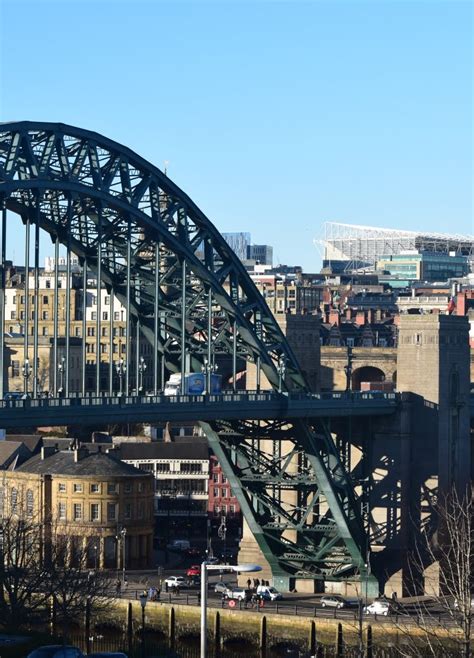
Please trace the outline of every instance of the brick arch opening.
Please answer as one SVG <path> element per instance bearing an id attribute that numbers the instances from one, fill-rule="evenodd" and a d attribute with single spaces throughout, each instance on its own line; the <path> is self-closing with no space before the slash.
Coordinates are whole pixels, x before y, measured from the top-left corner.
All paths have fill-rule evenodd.
<path id="1" fill-rule="evenodd" d="M 363 366 L 353 371 L 352 378 L 352 390 L 360 390 L 361 386 L 361 382 L 380 382 L 385 381 L 385 373 L 381 369 L 371 366 Z"/>

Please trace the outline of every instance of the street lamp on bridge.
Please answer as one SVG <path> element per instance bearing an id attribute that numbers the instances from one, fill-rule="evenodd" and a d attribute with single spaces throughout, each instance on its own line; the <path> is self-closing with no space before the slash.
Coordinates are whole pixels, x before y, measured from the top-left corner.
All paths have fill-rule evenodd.
<path id="1" fill-rule="evenodd" d="M 31 368 L 30 363 L 28 358 L 26 358 L 23 365 L 22 372 L 24 380 L 24 394 L 27 395 L 28 393 L 28 381 L 31 374 Z"/>
<path id="2" fill-rule="evenodd" d="M 203 394 L 211 394 L 211 375 L 217 372 L 218 368 L 216 364 L 211 363 L 207 357 L 204 357 L 203 364 L 201 368 L 202 373 L 206 376 L 206 385 Z"/>
<path id="3" fill-rule="evenodd" d="M 118 375 L 119 379 L 119 396 L 120 398 L 123 394 L 123 377 L 125 376 L 127 368 L 123 358 L 120 358 L 116 365 L 116 371 Z"/>
<path id="4" fill-rule="evenodd" d="M 147 367 L 147 365 L 143 356 L 140 357 L 138 368 L 139 377 L 139 381 L 138 392 L 140 395 L 143 391 L 143 380 Z"/>
<path id="5" fill-rule="evenodd" d="M 282 391 L 282 387 L 286 372 L 286 361 L 284 357 L 280 355 L 277 366 L 277 370 L 279 378 L 278 383 L 278 392 L 281 393 Z"/>
<path id="6" fill-rule="evenodd" d="M 57 367 L 59 375 L 60 383 L 60 385 L 58 391 L 59 396 L 62 396 L 64 389 L 64 383 L 63 379 L 64 379 L 65 368 L 66 358 L 62 356 L 59 363 Z"/>

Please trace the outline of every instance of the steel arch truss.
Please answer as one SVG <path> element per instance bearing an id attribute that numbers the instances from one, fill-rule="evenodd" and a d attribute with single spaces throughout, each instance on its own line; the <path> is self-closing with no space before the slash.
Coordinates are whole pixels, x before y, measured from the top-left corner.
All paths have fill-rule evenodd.
<path id="1" fill-rule="evenodd" d="M 25 224 L 35 223 L 75 254 L 129 310 L 127 343 L 130 339 L 130 323 L 135 323 L 154 347 L 154 359 L 166 364 L 166 371 L 199 371 L 211 355 L 232 355 L 235 387 L 236 363 L 254 363 L 275 389 L 282 384 L 285 390 L 306 390 L 306 384 L 289 346 L 267 306 L 237 257 L 203 213 L 164 173 L 128 149 L 97 134 L 61 124 L 20 122 L 0 125 L 0 197 L 3 207 L 20 215 Z M 241 422 L 224 423 L 218 419 L 203 427 L 232 484 L 248 522 L 275 573 L 338 578 L 356 573 L 363 567 L 364 535 L 359 509 L 350 480 L 339 459 L 332 437 L 323 428 L 299 421 L 257 423 Z M 282 383 L 281 364 L 283 360 L 285 372 Z"/>

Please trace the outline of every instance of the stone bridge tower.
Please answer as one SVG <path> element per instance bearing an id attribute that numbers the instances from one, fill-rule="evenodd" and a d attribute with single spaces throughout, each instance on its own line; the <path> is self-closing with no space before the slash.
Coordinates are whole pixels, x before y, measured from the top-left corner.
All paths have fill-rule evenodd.
<path id="1" fill-rule="evenodd" d="M 417 440 L 422 441 L 423 449 L 436 456 L 437 462 L 433 476 L 437 478 L 439 490 L 446 493 L 453 487 L 463 492 L 470 482 L 470 425 L 469 402 L 470 375 L 469 323 L 466 316 L 430 315 L 404 315 L 400 317 L 397 376 L 397 389 L 402 392 L 408 391 L 420 396 L 418 411 L 413 419 L 412 427 Z"/>

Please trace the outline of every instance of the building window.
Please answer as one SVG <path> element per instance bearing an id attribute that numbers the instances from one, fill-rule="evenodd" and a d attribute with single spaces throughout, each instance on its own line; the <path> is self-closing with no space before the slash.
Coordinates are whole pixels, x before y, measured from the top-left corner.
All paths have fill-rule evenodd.
<path id="1" fill-rule="evenodd" d="M 48 278 L 45 282 L 45 287 L 48 289 L 52 288 L 51 287 L 51 280 L 49 279 Z"/>
<path id="2" fill-rule="evenodd" d="M 114 312 L 114 320 L 118 321 L 119 319 L 120 321 L 120 313 L 118 312 Z"/>
<path id="3" fill-rule="evenodd" d="M 97 299 L 96 295 L 92 295 L 92 306 L 96 306 L 97 304 Z"/>
<path id="4" fill-rule="evenodd" d="M 58 491 L 62 493 L 65 493 L 66 491 L 66 484 L 64 483 L 59 483 L 58 486 Z"/>
<path id="5" fill-rule="evenodd" d="M 27 489 L 26 500 L 26 512 L 29 517 L 33 516 L 34 506 L 34 500 L 33 491 L 29 489 L 28 491 Z"/>
<path id="6" fill-rule="evenodd" d="M 96 483 L 92 483 L 90 486 L 90 493 L 100 493 L 100 484 Z"/>
<path id="7" fill-rule="evenodd" d="M 116 483 L 108 483 L 107 486 L 107 493 L 110 494 L 116 494 L 117 492 L 117 487 Z"/>
<path id="8" fill-rule="evenodd" d="M 11 311 L 11 318 L 9 319 L 15 320 L 17 319 L 17 315 L 16 311 Z"/>
<path id="9" fill-rule="evenodd" d="M 231 514 L 235 514 L 236 510 L 235 505 L 230 505 L 229 507 L 229 511 Z"/>
<path id="10" fill-rule="evenodd" d="M 222 488 L 222 497 L 227 498 L 228 496 L 228 491 L 225 487 L 223 490 Z"/>
<path id="11" fill-rule="evenodd" d="M 138 506 L 138 519 L 143 519 L 144 515 L 144 508 L 143 503 L 139 503 Z"/>
<path id="12" fill-rule="evenodd" d="M 12 360 L 11 364 L 12 370 L 12 377 L 19 377 L 20 375 L 20 362 L 17 360 Z"/>
<path id="13" fill-rule="evenodd" d="M 49 297 L 46 295 L 44 295 L 43 298 L 43 303 L 44 305 L 48 305 L 49 301 Z"/>
<path id="14" fill-rule="evenodd" d="M 92 522 L 96 521 L 100 521 L 100 505 L 97 503 L 92 503 L 90 507 L 90 519 Z"/>
<path id="15" fill-rule="evenodd" d="M 146 471 L 149 472 L 153 472 L 154 468 L 154 467 L 153 463 L 140 463 L 139 466 L 140 470 Z"/>
<path id="16" fill-rule="evenodd" d="M 81 337 L 81 328 L 79 327 L 75 327 L 75 336 L 77 337 Z"/>
<path id="17" fill-rule="evenodd" d="M 223 473 L 222 475 L 222 484 L 226 484 L 227 483 L 227 479 Z"/>
<path id="18" fill-rule="evenodd" d="M 82 493 L 83 491 L 83 486 L 82 484 L 74 483 L 73 488 L 74 493 Z"/>
<path id="19" fill-rule="evenodd" d="M 95 311 L 94 310 L 91 314 L 91 319 L 93 320 L 97 320 L 97 312 Z"/>
<path id="20" fill-rule="evenodd" d="M 221 512 L 225 515 L 227 511 L 227 507 L 226 505 L 222 505 Z"/>
<path id="21" fill-rule="evenodd" d="M 82 520 L 82 504 L 76 502 L 73 506 L 73 517 L 75 521 Z"/>
<path id="22" fill-rule="evenodd" d="M 219 490 L 218 488 L 214 488 L 213 490 L 213 494 L 215 498 L 219 497 Z"/>
<path id="23" fill-rule="evenodd" d="M 16 515 L 17 511 L 18 499 L 18 492 L 16 488 L 11 489 L 11 496 L 10 501 L 11 505 L 11 513 Z"/>
<path id="24" fill-rule="evenodd" d="M 219 514 L 220 512 L 220 506 L 217 504 L 215 504 L 214 507 L 214 512 L 215 514 Z"/>
<path id="25" fill-rule="evenodd" d="M 105 296 L 104 303 L 107 306 L 111 305 L 110 304 L 110 298 L 109 296 Z"/>
<path id="26" fill-rule="evenodd" d="M 130 483 L 125 483 L 124 488 L 124 492 L 127 493 L 131 493 L 133 488 L 132 484 Z"/>
<path id="27" fill-rule="evenodd" d="M 58 505 L 58 516 L 60 520 L 66 520 L 66 503 L 64 502 L 60 502 Z"/>
<path id="28" fill-rule="evenodd" d="M 138 492 L 141 493 L 144 491 L 144 486 L 143 482 L 139 482 L 138 485 Z"/>
<path id="29" fill-rule="evenodd" d="M 213 476 L 213 482 L 215 483 L 219 483 L 219 475 L 218 473 L 214 473 Z"/>
<path id="30" fill-rule="evenodd" d="M 168 463 L 164 463 L 160 462 L 156 464 L 156 472 L 159 473 L 165 473 L 170 472 L 170 464 Z"/>
<path id="31" fill-rule="evenodd" d="M 49 320 L 49 311 L 43 311 L 42 314 L 42 319 L 45 320 Z"/>
<path id="32" fill-rule="evenodd" d="M 102 320 L 107 321 L 108 319 L 108 312 L 104 311 L 102 314 Z"/>
<path id="33" fill-rule="evenodd" d="M 125 508 L 125 518 L 127 519 L 131 519 L 132 515 L 132 504 L 130 503 L 126 503 Z"/>
<path id="34" fill-rule="evenodd" d="M 202 464 L 200 463 L 187 463 L 185 462 L 180 464 L 180 472 L 183 473 L 198 473 L 202 472 Z"/>
<path id="35" fill-rule="evenodd" d="M 108 503 L 107 506 L 107 520 L 109 521 L 113 521 L 117 519 L 117 505 L 114 503 Z"/>

